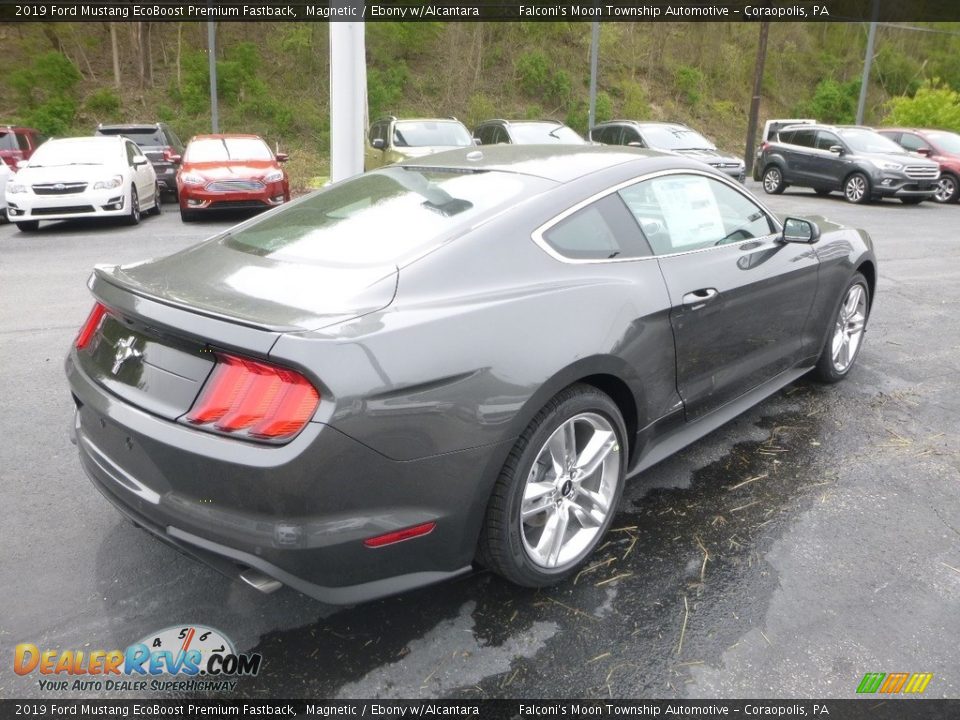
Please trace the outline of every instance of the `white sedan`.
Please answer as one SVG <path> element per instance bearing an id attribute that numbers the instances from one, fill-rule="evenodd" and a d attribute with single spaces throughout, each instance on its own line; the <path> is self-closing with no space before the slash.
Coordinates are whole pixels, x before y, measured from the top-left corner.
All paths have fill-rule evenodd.
<path id="1" fill-rule="evenodd" d="M 8 165 L 0 158 L 0 218 L 6 218 L 6 212 L 5 191 L 8 180 L 12 177 L 12 173 Z"/>
<path id="2" fill-rule="evenodd" d="M 156 175 L 151 164 L 136 144 L 127 138 L 114 136 L 73 138 L 50 140 L 40 146 L 27 162 L 18 164 L 19 171 L 6 182 L 7 217 L 22 231 L 37 230 L 40 220 L 57 220 L 100 217 L 123 217 L 131 224 L 139 223 L 142 209 L 159 215 L 161 201 Z"/>

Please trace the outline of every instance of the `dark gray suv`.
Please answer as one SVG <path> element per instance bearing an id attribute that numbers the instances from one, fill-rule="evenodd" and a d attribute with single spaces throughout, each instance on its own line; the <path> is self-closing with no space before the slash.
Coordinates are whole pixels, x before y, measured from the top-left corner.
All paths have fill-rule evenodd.
<path id="1" fill-rule="evenodd" d="M 695 130 L 681 123 L 657 122 L 644 122 L 632 120 L 614 120 L 601 123 L 592 128 L 588 136 L 591 141 L 609 145 L 625 145 L 648 148 L 682 156 L 701 161 L 741 182 L 745 181 L 745 164 L 741 159 L 731 154 L 718 150 L 715 144 Z"/>
<path id="2" fill-rule="evenodd" d="M 177 191 L 176 174 L 184 152 L 184 145 L 176 134 L 165 122 L 151 123 L 119 124 L 100 124 L 95 132 L 95 136 L 125 136 L 136 144 L 151 163 L 155 171 L 161 191 L 169 193 L 176 199 Z"/>
<path id="3" fill-rule="evenodd" d="M 760 156 L 761 178 L 764 190 L 770 194 L 781 194 L 787 186 L 794 185 L 812 188 L 817 194 L 824 195 L 840 190 L 850 203 L 865 203 L 885 197 L 896 197 L 906 204 L 917 204 L 932 197 L 936 191 L 939 175 L 938 163 L 910 155 L 894 142 L 866 127 L 817 125 L 806 124 L 785 127 L 780 130 L 775 140 L 763 143 Z"/>

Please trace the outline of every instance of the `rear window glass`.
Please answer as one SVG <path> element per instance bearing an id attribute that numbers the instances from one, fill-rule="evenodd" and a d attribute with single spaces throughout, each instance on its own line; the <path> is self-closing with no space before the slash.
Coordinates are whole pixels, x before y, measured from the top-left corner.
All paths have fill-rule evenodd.
<path id="1" fill-rule="evenodd" d="M 521 144 L 583 144 L 583 139 L 573 130 L 567 126 L 545 123 L 511 123 L 510 130 L 516 143 Z"/>
<path id="2" fill-rule="evenodd" d="M 132 140 L 138 145 L 142 147 L 147 146 L 166 146 L 167 143 L 161 130 L 154 128 L 131 129 L 127 128 L 100 128 L 97 134 L 101 135 L 118 136 L 123 136 Z"/>
<path id="3" fill-rule="evenodd" d="M 551 181 L 531 176 L 499 172 L 467 172 L 454 170 L 392 167 L 366 174 L 308 196 L 237 230 L 229 231 L 222 241 L 230 247 L 246 252 L 286 260 L 350 266 L 399 264 L 455 236 L 481 220 L 523 199 L 553 186 Z"/>
<path id="4" fill-rule="evenodd" d="M 19 149 L 14 135 L 12 132 L 2 131 L 0 134 L 0 150 L 15 150 Z"/>

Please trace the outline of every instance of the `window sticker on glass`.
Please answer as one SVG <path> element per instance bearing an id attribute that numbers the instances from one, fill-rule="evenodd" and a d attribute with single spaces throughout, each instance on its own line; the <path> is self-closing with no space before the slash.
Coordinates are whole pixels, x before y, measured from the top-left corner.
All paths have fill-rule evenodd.
<path id="1" fill-rule="evenodd" d="M 705 239 L 722 238 L 726 235 L 721 214 L 707 178 L 699 176 L 668 176 L 655 179 L 653 186 L 654 192 L 663 212 L 663 218 L 668 229 L 672 246 L 676 249 L 703 245 Z"/>

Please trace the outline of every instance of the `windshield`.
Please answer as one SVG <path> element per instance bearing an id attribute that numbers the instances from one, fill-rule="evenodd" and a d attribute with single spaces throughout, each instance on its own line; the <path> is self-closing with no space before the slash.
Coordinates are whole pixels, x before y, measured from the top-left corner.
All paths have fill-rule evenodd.
<path id="1" fill-rule="evenodd" d="M 191 141 L 187 147 L 184 160 L 189 163 L 239 161 L 266 161 L 273 160 L 274 156 L 264 141 L 259 138 L 205 138 Z"/>
<path id="2" fill-rule="evenodd" d="M 461 147 L 473 145 L 472 136 L 461 123 L 454 121 L 403 121 L 395 123 L 394 129 L 394 145 L 398 147 L 438 147 L 442 146 Z"/>
<path id="3" fill-rule="evenodd" d="M 584 139 L 568 126 L 550 123 L 532 122 L 530 123 L 511 123 L 509 128 L 514 142 L 518 144 L 584 144 Z"/>
<path id="4" fill-rule="evenodd" d="M 903 148 L 893 141 L 875 132 L 867 130 L 850 128 L 838 129 L 839 134 L 854 152 L 875 153 L 905 154 Z"/>
<path id="5" fill-rule="evenodd" d="M 71 165 L 102 165 L 119 157 L 122 149 L 122 143 L 93 139 L 71 139 L 46 142 L 37 149 L 29 161 L 28 167 L 53 167 Z"/>
<path id="6" fill-rule="evenodd" d="M 163 146 L 168 145 L 162 133 L 158 128 L 100 128 L 97 132 L 98 135 L 114 136 L 124 136 L 134 141 L 137 145 L 142 147 L 149 146 Z"/>
<path id="7" fill-rule="evenodd" d="M 929 132 L 926 137 L 939 148 L 943 152 L 954 154 L 960 154 L 960 135 L 949 132 Z"/>
<path id="8" fill-rule="evenodd" d="M 519 199 L 545 190 L 554 184 L 542 178 L 512 173 L 393 167 L 365 174 L 310 195 L 238 230 L 230 231 L 223 240 L 227 245 L 238 250 L 281 260 L 351 266 L 399 264 L 402 259 L 415 256 L 473 226 L 482 218 L 517 203 Z"/>
<path id="9" fill-rule="evenodd" d="M 649 147 L 662 150 L 680 150 L 701 149 L 712 150 L 716 149 L 714 144 L 697 132 L 685 127 L 673 126 L 644 126 L 641 131 Z"/>

